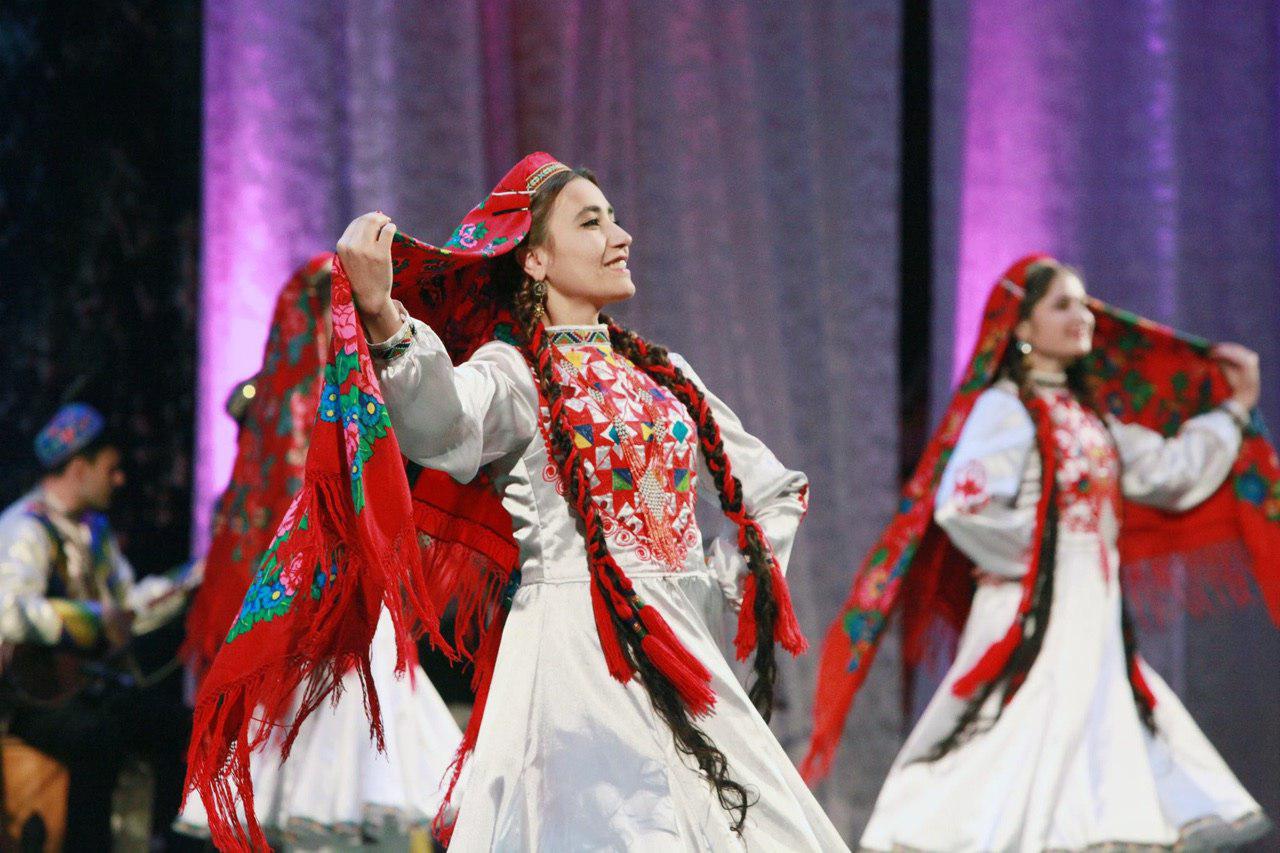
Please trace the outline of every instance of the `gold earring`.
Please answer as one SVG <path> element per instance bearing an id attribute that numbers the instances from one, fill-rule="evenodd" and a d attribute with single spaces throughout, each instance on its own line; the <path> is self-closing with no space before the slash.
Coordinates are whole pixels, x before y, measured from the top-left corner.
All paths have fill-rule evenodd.
<path id="1" fill-rule="evenodd" d="M 534 319 L 537 319 L 543 315 L 545 311 L 545 304 L 548 288 L 546 280 L 533 282 L 532 291 L 536 302 L 534 310 Z"/>

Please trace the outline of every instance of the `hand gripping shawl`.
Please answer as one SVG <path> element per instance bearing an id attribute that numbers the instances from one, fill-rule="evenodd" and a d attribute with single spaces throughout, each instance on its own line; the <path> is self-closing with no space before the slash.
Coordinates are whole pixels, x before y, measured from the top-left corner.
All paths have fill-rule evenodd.
<path id="1" fill-rule="evenodd" d="M 283 728 L 285 757 L 303 719 L 337 689 L 342 675 L 353 667 L 360 673 L 373 735 L 381 746 L 381 722 L 367 652 L 383 604 L 394 618 L 401 669 L 415 660 L 415 641 L 424 633 L 448 654 L 472 663 L 476 702 L 455 763 L 450 793 L 477 738 L 507 610 L 520 580 L 510 518 L 484 472 L 467 484 L 405 462 L 400 453 L 342 266 L 335 259 L 332 278 L 333 339 L 308 453 L 304 482 L 259 561 L 256 575 L 197 699 L 186 789 L 199 791 L 208 813 L 214 841 L 222 850 L 267 846 L 254 815 L 248 756 L 276 727 Z M 466 360 L 482 344 L 496 338 L 515 344 L 511 316 L 490 285 L 493 259 L 514 250 L 530 230 L 532 195 L 549 176 L 568 168 L 538 152 L 520 161 L 467 217 L 443 246 L 435 247 L 398 233 L 392 245 L 393 295 L 440 336 L 455 364 Z M 595 620 L 611 675 L 625 682 L 635 673 L 621 653 L 608 605 L 643 636 L 643 652 L 671 681 L 693 713 L 708 711 L 714 701 L 709 672 L 679 641 L 657 611 L 639 600 L 622 570 L 610 557 L 592 579 Z M 799 636 L 784 588 L 779 590 L 777 638 L 790 649 Z M 450 604 L 457 608 L 451 637 L 441 636 L 438 616 Z M 448 838 L 447 797 L 435 824 L 439 836 Z"/>
<path id="2" fill-rule="evenodd" d="M 910 670 L 925 659 L 930 627 L 940 618 L 957 633 L 963 626 L 973 594 L 972 565 L 932 520 L 936 490 L 967 418 L 981 393 L 994 382 L 1017 323 L 1027 267 L 1046 256 L 1032 255 L 1012 266 L 990 294 L 975 352 L 943 418 L 901 496 L 899 510 L 854 575 L 850 596 L 824 638 L 814 708 L 814 732 L 800 771 L 812 784 L 829 772 L 851 705 L 869 670 L 891 613 L 902 610 L 905 666 Z M 1280 625 L 1280 463 L 1255 412 L 1230 477 L 1210 499 L 1186 513 L 1169 513 L 1124 500 L 1119 546 L 1125 574 L 1126 598 L 1149 604 L 1172 601 L 1169 567 L 1175 559 L 1187 568 L 1192 613 L 1246 603 L 1252 597 L 1247 580 L 1227 567 L 1233 555 L 1243 555 L 1273 620 Z M 1096 320 L 1094 349 L 1086 361 L 1096 408 L 1171 436 L 1189 418 L 1215 407 L 1230 395 L 1226 381 L 1210 356 L 1210 342 L 1186 335 L 1091 299 L 1089 304 Z M 1021 621 L 1031 604 L 1050 487 L 1043 490 L 1019 612 L 1009 630 L 952 689 L 964 699 L 999 674 L 1022 638 Z M 1042 412 L 1031 410 L 1046 483 L 1051 482 L 1056 462 Z M 1135 690 L 1147 702 L 1153 702 L 1136 668 L 1130 667 Z"/>
<path id="3" fill-rule="evenodd" d="M 229 484 L 214 509 L 211 543 L 206 554 L 204 580 L 192 600 L 186 618 L 185 639 L 181 652 L 199 684 L 225 639 L 253 578 L 257 559 L 269 546 L 281 517 L 301 487 L 310 431 L 319 398 L 323 372 L 330 346 L 327 315 L 331 252 L 313 258 L 294 272 L 277 298 L 261 367 L 254 381 L 255 392 L 237 437 L 237 451 Z"/>

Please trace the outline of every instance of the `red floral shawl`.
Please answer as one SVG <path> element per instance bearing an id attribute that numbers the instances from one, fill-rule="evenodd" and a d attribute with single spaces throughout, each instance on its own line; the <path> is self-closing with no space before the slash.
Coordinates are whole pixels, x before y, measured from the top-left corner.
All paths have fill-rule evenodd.
<path id="1" fill-rule="evenodd" d="M 261 367 L 254 381 L 255 392 L 237 437 L 237 452 L 229 484 L 216 504 L 203 581 L 188 610 L 182 654 L 199 682 L 222 645 L 253 578 L 258 557 L 268 548 L 281 517 L 301 486 L 311 424 L 318 403 L 323 367 L 329 351 L 329 330 L 326 322 L 331 254 L 327 252 L 310 260 L 294 272 L 277 298 Z"/>
<path id="2" fill-rule="evenodd" d="M 969 562 L 932 520 L 935 491 L 967 418 L 980 394 L 993 383 L 1016 325 L 1027 267 L 1046 256 L 1032 255 L 1012 266 L 989 296 L 976 349 L 940 425 L 903 490 L 899 510 L 856 572 L 848 599 L 823 640 L 814 710 L 814 731 L 801 771 L 811 783 L 829 772 L 851 705 L 871 666 L 889 615 L 902 610 L 905 664 L 910 670 L 924 658 L 928 628 L 940 617 L 957 631 L 963 626 L 974 589 Z M 1231 543 L 1243 545 L 1254 578 L 1274 621 L 1280 624 L 1280 463 L 1255 413 L 1230 477 L 1213 497 L 1186 513 L 1170 513 L 1124 501 L 1120 542 L 1127 597 L 1154 602 L 1172 598 L 1158 594 L 1169 582 L 1163 571 L 1173 556 L 1181 557 L 1197 579 L 1193 610 L 1248 600 L 1249 588 L 1214 559 Z M 1172 436 L 1187 418 L 1211 409 L 1229 396 L 1228 385 L 1209 354 L 1210 344 L 1091 299 L 1096 324 L 1094 350 L 1087 361 L 1098 408 Z M 998 672 L 1020 637 L 1017 622 L 956 685 L 968 693 Z M 1035 566 L 1024 577 L 1023 609 L 1029 606 Z M 1047 471 L 1053 462 L 1041 449 Z M 1143 583 L 1153 585 L 1149 595 L 1143 595 Z"/>

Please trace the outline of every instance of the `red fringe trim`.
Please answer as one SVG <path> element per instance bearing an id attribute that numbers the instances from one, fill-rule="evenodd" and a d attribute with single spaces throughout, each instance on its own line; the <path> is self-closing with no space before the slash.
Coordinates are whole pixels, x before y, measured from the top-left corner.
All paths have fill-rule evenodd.
<path id="1" fill-rule="evenodd" d="M 313 602 L 304 590 L 281 623 L 264 625 L 265 641 L 282 650 L 281 657 L 259 665 L 230 683 L 219 678 L 222 672 L 244 671 L 235 644 L 224 647 L 196 702 L 185 790 L 198 792 L 207 811 L 212 839 L 220 850 L 270 849 L 255 814 L 249 756 L 277 730 L 284 729 L 281 760 L 285 760 L 305 718 L 339 689 L 343 675 L 354 666 L 359 673 L 372 736 L 381 751 L 383 744 L 379 704 L 370 669 L 368 650 L 383 601 L 375 596 L 380 578 L 404 577 L 417 557 L 416 532 L 411 528 L 401 531 L 384 554 L 371 554 L 350 535 L 355 521 L 350 505 L 349 480 L 343 475 L 313 476 L 296 500 L 301 502 L 295 516 L 308 515 L 307 529 L 296 529 L 278 551 L 278 558 L 286 564 L 299 556 L 307 566 L 325 565 L 341 554 L 344 566 L 319 602 Z M 431 610 L 417 612 L 417 625 L 440 637 Z M 397 633 L 407 629 L 402 600 L 386 602 L 398 620 Z M 406 645 L 398 635 L 402 665 L 417 658 L 412 640 Z M 405 588 L 389 584 L 386 589 L 406 594 Z M 261 648 L 254 648 L 254 658 L 261 659 Z"/>
<path id="2" fill-rule="evenodd" d="M 711 687 L 711 675 L 704 664 L 682 644 L 657 609 L 646 605 L 640 609 L 639 615 L 648 632 L 641 641 L 642 649 L 654 664 L 673 684 L 694 716 L 700 716 L 709 713 L 714 706 L 717 697 Z"/>
<path id="3" fill-rule="evenodd" d="M 1167 625 L 1178 615 L 1185 613 L 1197 618 L 1230 612 L 1253 604 L 1259 599 L 1250 578 L 1250 567 L 1253 559 L 1244 542 L 1238 539 L 1204 546 L 1186 552 L 1129 560 L 1122 565 L 1122 574 L 1126 600 L 1137 623 L 1146 629 L 1158 629 Z"/>

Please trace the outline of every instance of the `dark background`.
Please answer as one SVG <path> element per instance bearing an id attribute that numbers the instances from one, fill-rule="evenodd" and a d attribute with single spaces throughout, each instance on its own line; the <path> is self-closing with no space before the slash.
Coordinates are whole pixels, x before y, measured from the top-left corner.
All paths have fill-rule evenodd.
<path id="1" fill-rule="evenodd" d="M 126 488 L 112 514 L 126 549 L 140 574 L 166 570 L 187 557 L 189 540 L 196 280 L 200 170 L 200 4 L 194 0 L 51 2 L 8 0 L 0 6 L 0 358 L 5 378 L 0 384 L 0 499 L 7 505 L 38 478 L 30 443 L 36 431 L 66 398 L 92 401 L 129 439 Z"/>

